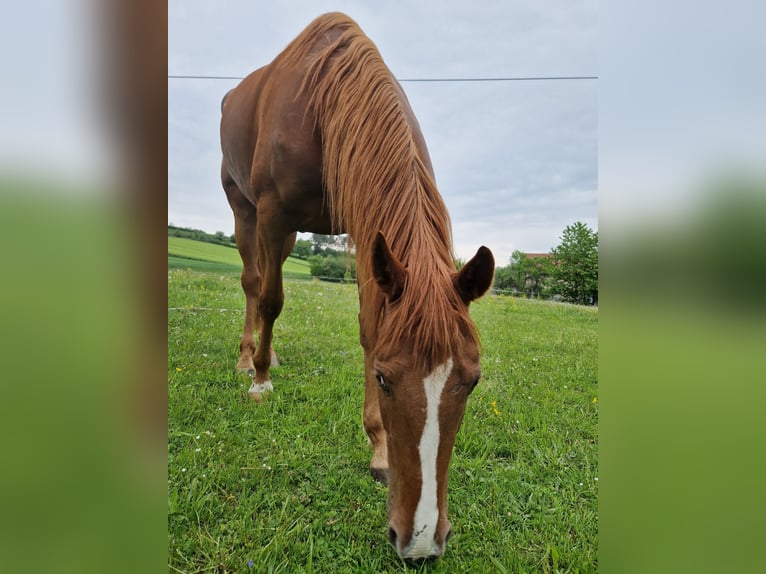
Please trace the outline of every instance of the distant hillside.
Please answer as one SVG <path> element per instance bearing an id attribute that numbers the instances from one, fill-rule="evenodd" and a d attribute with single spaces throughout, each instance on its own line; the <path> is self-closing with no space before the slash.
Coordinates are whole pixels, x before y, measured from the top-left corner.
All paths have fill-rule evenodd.
<path id="1" fill-rule="evenodd" d="M 236 248 L 233 234 L 227 237 L 223 232 L 219 231 L 214 234 L 210 234 L 201 230 L 190 228 L 179 227 L 168 224 L 168 236 L 185 238 L 203 242 L 227 246 L 227 247 Z"/>
<path id="2" fill-rule="evenodd" d="M 185 238 L 168 236 L 168 268 L 190 268 L 199 270 L 241 271 L 242 264 L 237 250 L 224 246 Z M 308 262 L 289 257 L 283 265 L 283 272 L 288 275 L 301 275 L 310 276 L 310 268 Z"/>

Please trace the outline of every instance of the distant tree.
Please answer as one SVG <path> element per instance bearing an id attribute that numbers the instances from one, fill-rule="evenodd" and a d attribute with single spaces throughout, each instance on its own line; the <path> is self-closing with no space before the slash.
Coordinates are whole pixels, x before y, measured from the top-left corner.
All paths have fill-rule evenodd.
<path id="1" fill-rule="evenodd" d="M 500 267 L 495 270 L 493 286 L 494 290 L 507 291 L 517 290 L 517 285 L 513 277 L 513 271 L 510 265 L 504 267 Z"/>
<path id="2" fill-rule="evenodd" d="M 231 243 L 236 243 L 236 239 L 235 234 L 231 234 L 229 237 L 230 244 Z"/>
<path id="3" fill-rule="evenodd" d="M 464 266 L 465 265 L 465 261 L 463 259 L 459 258 L 455 258 L 454 260 L 454 264 L 457 271 L 461 270 Z"/>
<path id="4" fill-rule="evenodd" d="M 527 254 L 516 249 L 510 258 L 509 265 L 496 269 L 493 287 L 498 290 L 510 290 L 523 292 L 530 296 L 537 296 L 546 292 L 552 272 L 552 260 L 550 256 L 536 257 L 531 257 Z"/>
<path id="5" fill-rule="evenodd" d="M 518 289 L 525 292 L 530 296 L 538 296 L 544 291 L 549 278 L 552 273 L 552 267 L 551 258 L 547 256 L 541 256 L 531 257 L 527 254 L 517 250 L 512 253 L 510 268 L 510 273 Z"/>
<path id="6" fill-rule="evenodd" d="M 525 253 L 515 249 L 511 256 L 509 267 L 509 272 L 518 290 L 526 292 L 527 278 L 528 269 L 530 268 L 530 259 Z"/>
<path id="7" fill-rule="evenodd" d="M 581 304 L 598 304 L 598 233 L 591 230 L 588 226 L 581 222 L 576 222 L 565 228 L 561 237 L 561 244 L 552 251 L 554 263 L 552 269 L 555 290 L 563 296 L 566 300 Z"/>
<path id="8" fill-rule="evenodd" d="M 298 239 L 295 243 L 291 255 L 295 257 L 300 259 L 307 260 L 311 257 L 312 253 L 312 241 L 305 239 Z"/>

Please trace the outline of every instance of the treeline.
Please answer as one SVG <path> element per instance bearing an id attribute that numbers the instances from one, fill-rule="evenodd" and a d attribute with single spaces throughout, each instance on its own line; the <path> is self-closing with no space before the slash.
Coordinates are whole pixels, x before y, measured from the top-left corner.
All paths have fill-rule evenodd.
<path id="1" fill-rule="evenodd" d="M 530 297 L 553 298 L 585 305 L 598 305 L 598 233 L 593 231 L 585 223 L 577 222 L 565 228 L 561 237 L 561 243 L 548 254 L 527 254 L 514 250 L 509 265 L 496 269 L 493 287 L 498 292 L 520 293 Z"/>
<path id="2" fill-rule="evenodd" d="M 311 274 L 316 277 L 340 280 L 353 281 L 356 277 L 355 255 L 346 235 L 332 235 L 312 234 L 311 239 L 297 239 L 291 255 L 294 257 L 308 261 Z"/>
<path id="3" fill-rule="evenodd" d="M 528 297 L 554 298 L 579 304 L 592 305 L 598 304 L 598 233 L 593 231 L 585 223 L 576 222 L 563 230 L 560 244 L 548 254 L 528 254 L 514 250 L 508 265 L 496 268 L 493 288 L 496 292 L 522 294 Z M 311 239 L 298 239 L 291 253 L 293 257 L 307 261 L 312 276 L 330 279 L 352 281 L 356 280 L 356 266 L 354 249 L 345 235 L 332 235 L 312 234 Z M 168 224 L 168 235 L 232 247 L 236 247 L 234 235 L 227 235 L 219 231 L 213 235 L 197 229 L 179 227 Z M 461 268 L 462 261 L 456 260 L 456 267 Z"/>
<path id="4" fill-rule="evenodd" d="M 564 229 L 560 244 L 548 254 L 528 254 L 514 250 L 508 266 L 496 268 L 493 289 L 500 293 L 523 294 L 528 297 L 552 298 L 579 304 L 598 305 L 598 233 L 593 231 L 585 223 L 577 222 Z M 352 281 L 356 279 L 356 266 L 353 246 L 349 244 L 346 235 L 337 236 L 313 234 L 310 239 L 297 239 L 291 256 L 308 261 L 312 276 L 330 279 Z M 456 268 L 460 268 L 464 262 L 456 260 Z"/>
<path id="5" fill-rule="evenodd" d="M 234 234 L 226 236 L 222 231 L 217 231 L 214 235 L 201 230 L 189 228 L 179 227 L 169 224 L 168 227 L 168 236 L 180 237 L 216 244 L 223 245 L 229 247 L 236 247 Z"/>

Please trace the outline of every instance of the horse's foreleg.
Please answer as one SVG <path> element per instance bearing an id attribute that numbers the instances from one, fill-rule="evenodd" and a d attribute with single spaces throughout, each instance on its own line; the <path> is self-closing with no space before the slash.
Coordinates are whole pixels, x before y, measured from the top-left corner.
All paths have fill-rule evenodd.
<path id="1" fill-rule="evenodd" d="M 373 451 L 372 459 L 370 465 L 370 471 L 374 479 L 386 484 L 388 471 L 387 438 L 380 411 L 378 396 L 378 386 L 375 376 L 371 352 L 365 348 L 365 395 L 363 417 L 363 424 Z M 360 323 L 360 333 L 363 328 Z M 364 347 L 364 335 L 362 338 Z"/>

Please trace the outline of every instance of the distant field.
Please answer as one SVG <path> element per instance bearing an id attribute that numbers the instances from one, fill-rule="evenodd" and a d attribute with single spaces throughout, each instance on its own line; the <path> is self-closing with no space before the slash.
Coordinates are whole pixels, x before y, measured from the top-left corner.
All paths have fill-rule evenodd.
<path id="1" fill-rule="evenodd" d="M 201 271 L 240 271 L 242 267 L 241 259 L 237 250 L 233 248 L 189 239 L 168 236 L 168 268 L 175 268 L 193 269 Z M 309 264 L 305 261 L 289 257 L 283 266 L 284 274 L 310 276 Z"/>
<path id="2" fill-rule="evenodd" d="M 250 378 L 234 373 L 244 312 L 238 277 L 180 269 L 168 271 L 168 564 L 171 572 L 375 573 L 426 572 L 430 574 L 483 573 L 590 573 L 598 570 L 598 426 L 597 347 L 598 309 L 489 295 L 470 306 L 483 340 L 482 379 L 469 400 L 450 466 L 449 510 L 454 532 L 444 557 L 431 563 L 404 564 L 387 541 L 386 488 L 369 477 L 367 438 L 362 428 L 363 356 L 358 334 L 356 286 L 286 280 L 284 309 L 275 326 L 274 346 L 282 364 L 271 372 L 275 391 L 265 403 L 255 404 L 247 396 Z"/>

